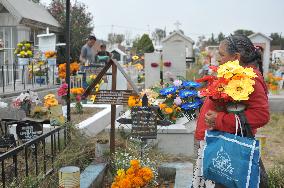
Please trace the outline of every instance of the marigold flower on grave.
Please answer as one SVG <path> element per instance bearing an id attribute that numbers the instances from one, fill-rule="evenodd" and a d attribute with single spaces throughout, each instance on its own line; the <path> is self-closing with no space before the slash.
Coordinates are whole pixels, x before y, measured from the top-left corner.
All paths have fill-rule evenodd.
<path id="1" fill-rule="evenodd" d="M 144 180 L 148 182 L 152 180 L 154 176 L 154 175 L 151 169 L 147 167 L 144 167 L 140 169 L 138 173 L 138 176 L 143 178 Z"/>
<path id="2" fill-rule="evenodd" d="M 168 106 L 164 103 L 160 104 L 159 103 L 159 107 L 161 110 L 167 107 Z"/>
<path id="3" fill-rule="evenodd" d="M 138 188 L 139 187 L 143 187 L 145 184 L 143 178 L 138 176 L 137 178 L 137 176 L 133 178 L 132 181 L 132 186 L 136 188 L 137 187 Z"/>
<path id="4" fill-rule="evenodd" d="M 140 168 L 140 161 L 138 160 L 131 160 L 130 163 L 131 167 L 133 167 L 135 169 Z"/>
<path id="5" fill-rule="evenodd" d="M 48 98 L 50 99 L 45 100 L 44 105 L 46 107 L 50 107 L 59 105 L 58 104 L 58 103 L 57 99 L 53 98 Z"/>
<path id="6" fill-rule="evenodd" d="M 53 94 L 49 94 L 44 97 L 45 100 L 55 98 L 55 95 Z"/>
<path id="7" fill-rule="evenodd" d="M 244 100 L 248 100 L 249 98 L 249 96 L 254 90 L 253 86 L 254 82 L 253 80 L 246 78 L 248 79 L 236 80 L 231 80 L 228 84 L 225 89 L 225 93 L 227 94 L 235 100 L 237 101 Z"/>
<path id="8" fill-rule="evenodd" d="M 164 109 L 164 110 L 166 114 L 170 114 L 173 113 L 173 109 L 168 107 Z"/>

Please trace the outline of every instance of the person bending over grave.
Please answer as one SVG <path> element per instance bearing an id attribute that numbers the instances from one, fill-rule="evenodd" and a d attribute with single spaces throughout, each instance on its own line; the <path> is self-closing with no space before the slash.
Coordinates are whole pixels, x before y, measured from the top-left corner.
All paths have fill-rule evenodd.
<path id="1" fill-rule="evenodd" d="M 96 41 L 96 37 L 94 35 L 90 35 L 88 38 L 88 40 L 86 44 L 82 47 L 80 57 L 81 66 L 87 66 L 95 63 L 95 52 L 93 48 L 94 44 L 95 46 Z"/>

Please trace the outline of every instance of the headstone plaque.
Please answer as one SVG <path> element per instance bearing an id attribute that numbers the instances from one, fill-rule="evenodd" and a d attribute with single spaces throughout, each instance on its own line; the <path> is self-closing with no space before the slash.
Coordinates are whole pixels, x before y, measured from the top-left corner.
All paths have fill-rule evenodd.
<path id="1" fill-rule="evenodd" d="M 15 138 L 13 134 L 10 134 L 0 137 L 0 148 L 9 148 L 16 147 L 16 142 Z"/>
<path id="2" fill-rule="evenodd" d="M 43 124 L 40 122 L 28 121 L 24 121 L 22 122 L 18 122 L 16 128 L 16 132 L 19 139 L 20 139 L 24 142 L 26 142 L 39 136 L 43 134 Z"/>
<path id="3" fill-rule="evenodd" d="M 130 95 L 132 95 L 133 92 L 130 90 L 118 90 L 114 91 L 108 90 L 100 90 L 95 94 L 96 96 L 96 98 L 94 102 L 96 104 L 110 104 L 121 105 L 126 104 L 128 103 L 128 99 Z"/>
<path id="4" fill-rule="evenodd" d="M 158 115 L 156 112 L 156 108 L 145 106 L 141 106 L 143 107 L 133 107 L 131 113 L 132 125 L 132 129 L 131 133 L 133 137 L 136 137 L 144 139 L 155 139 L 157 136 L 157 119 Z"/>

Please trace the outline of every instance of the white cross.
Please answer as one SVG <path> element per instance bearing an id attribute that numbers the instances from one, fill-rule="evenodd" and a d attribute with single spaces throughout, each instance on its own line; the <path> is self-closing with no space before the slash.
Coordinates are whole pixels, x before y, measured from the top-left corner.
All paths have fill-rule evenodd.
<path id="1" fill-rule="evenodd" d="M 179 30 L 179 26 L 181 26 L 181 23 L 178 21 L 177 20 L 174 24 L 176 27 L 177 32 Z"/>

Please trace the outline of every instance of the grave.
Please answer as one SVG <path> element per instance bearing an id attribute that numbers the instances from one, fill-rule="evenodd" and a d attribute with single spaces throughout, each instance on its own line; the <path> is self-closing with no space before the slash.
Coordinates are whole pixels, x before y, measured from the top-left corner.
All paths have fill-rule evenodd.
<path id="1" fill-rule="evenodd" d="M 157 139 L 148 139 L 148 143 L 155 144 L 157 144 L 159 150 L 165 153 L 176 155 L 193 156 L 194 154 L 194 133 L 196 124 L 195 120 L 191 121 L 190 121 L 185 117 L 181 118 L 179 118 L 175 124 L 172 124 L 168 126 L 165 126 L 157 125 Z M 117 119 L 115 123 L 115 128 L 116 132 L 118 132 L 122 130 L 130 134 L 132 129 L 132 124 L 122 124 L 117 121 L 118 120 L 122 118 L 130 118 L 131 114 L 130 110 L 126 111 L 123 115 L 118 118 Z M 111 131 L 110 130 L 110 125 L 108 125 L 105 130 L 107 132 Z"/>

